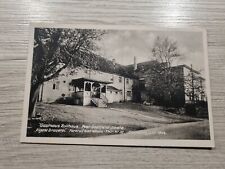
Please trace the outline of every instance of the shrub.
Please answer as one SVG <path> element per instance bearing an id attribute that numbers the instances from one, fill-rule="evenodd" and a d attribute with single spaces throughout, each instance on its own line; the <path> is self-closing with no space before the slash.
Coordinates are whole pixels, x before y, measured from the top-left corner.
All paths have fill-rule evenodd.
<path id="1" fill-rule="evenodd" d="M 196 105 L 193 103 L 186 103 L 185 106 L 185 113 L 190 116 L 197 116 Z"/>
<path id="2" fill-rule="evenodd" d="M 71 97 L 61 97 L 57 99 L 56 102 L 56 103 L 63 104 L 73 105 L 74 103 L 74 99 Z"/>

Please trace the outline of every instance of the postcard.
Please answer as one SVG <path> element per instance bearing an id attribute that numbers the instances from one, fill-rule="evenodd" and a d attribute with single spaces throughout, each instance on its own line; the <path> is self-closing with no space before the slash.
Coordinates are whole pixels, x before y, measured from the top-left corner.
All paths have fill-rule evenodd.
<path id="1" fill-rule="evenodd" d="M 88 144 L 95 145 L 140 146 L 175 147 L 215 147 L 214 141 L 210 89 L 207 50 L 207 34 L 205 30 L 200 28 L 156 28 L 147 26 L 83 25 L 64 25 L 36 23 L 30 25 L 30 34 L 28 64 L 23 117 L 21 132 L 21 142 L 26 143 Z"/>

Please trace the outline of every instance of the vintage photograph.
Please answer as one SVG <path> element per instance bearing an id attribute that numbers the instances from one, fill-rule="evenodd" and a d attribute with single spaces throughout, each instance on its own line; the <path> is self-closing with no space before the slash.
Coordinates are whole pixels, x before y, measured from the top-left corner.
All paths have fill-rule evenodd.
<path id="1" fill-rule="evenodd" d="M 204 147 L 214 147 L 214 142 L 212 124 L 211 104 L 208 69 L 207 46 L 206 31 L 201 29 L 152 29 L 148 27 L 130 26 L 91 26 L 86 25 L 80 26 L 54 25 L 31 26 L 30 43 L 30 50 L 28 64 L 21 142 L 80 144 L 153 146 Z"/>

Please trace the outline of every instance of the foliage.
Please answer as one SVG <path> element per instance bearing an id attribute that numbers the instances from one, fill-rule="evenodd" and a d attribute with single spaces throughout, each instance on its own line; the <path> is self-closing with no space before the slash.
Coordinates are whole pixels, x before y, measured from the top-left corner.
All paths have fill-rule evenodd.
<path id="1" fill-rule="evenodd" d="M 180 56 L 179 52 L 178 51 L 177 42 L 170 40 L 167 36 L 166 38 L 162 38 L 158 36 L 155 40 L 153 49 L 152 50 L 153 57 L 159 62 L 162 63 L 166 63 L 162 65 L 165 67 L 163 68 L 170 68 L 173 61 L 175 59 Z"/>
<path id="2" fill-rule="evenodd" d="M 35 38 L 34 47 L 33 61 L 32 74 L 32 84 L 42 83 L 51 79 L 57 76 L 61 71 L 67 67 L 75 67 L 82 66 L 90 68 L 91 67 L 97 67 L 97 63 L 95 61 L 96 56 L 94 52 L 97 48 L 94 42 L 100 38 L 103 32 L 98 31 L 90 29 L 65 29 L 43 28 L 36 28 L 34 38 Z"/>
<path id="3" fill-rule="evenodd" d="M 204 100 L 206 96 L 203 84 L 204 80 L 203 78 L 202 78 L 196 74 L 195 75 L 191 69 L 190 72 L 186 75 L 184 79 L 185 83 L 184 82 L 185 86 L 185 95 L 189 97 L 192 102 L 193 103 L 194 103 L 199 100 Z M 200 97 L 202 98 L 199 98 Z"/>
<path id="4" fill-rule="evenodd" d="M 44 82 L 57 77 L 62 70 L 68 67 L 74 68 L 80 66 L 84 66 L 82 67 L 97 69 L 98 65 L 99 65 L 96 61 L 96 56 L 95 52 L 97 47 L 95 42 L 100 39 L 102 34 L 105 32 L 91 29 L 67 29 L 45 28 L 36 28 L 34 34 L 34 38 L 33 61 L 32 70 L 31 85 L 30 100 L 29 115 L 34 112 L 34 106 L 37 99 L 39 89 L 41 84 Z"/>
<path id="5" fill-rule="evenodd" d="M 159 104 L 165 105 L 169 105 L 173 99 L 176 94 L 177 96 L 177 91 L 181 91 L 182 87 L 183 78 L 179 75 L 180 71 L 172 66 L 172 64 L 173 60 L 180 56 L 178 52 L 177 43 L 168 39 L 169 38 L 163 38 L 157 37 L 154 44 L 152 51 L 153 57 L 154 57 L 154 61 L 151 66 L 145 73 L 147 77 L 146 78 L 146 87 L 149 97 Z"/>
<path id="6" fill-rule="evenodd" d="M 205 93 L 203 84 L 204 80 L 200 75 L 200 73 L 185 65 L 176 66 L 172 66 L 174 60 L 180 56 L 178 50 L 177 43 L 172 41 L 167 38 L 163 38 L 157 37 L 154 44 L 152 51 L 153 56 L 155 59 L 151 64 L 147 71 L 145 71 L 145 75 L 147 76 L 146 81 L 146 87 L 150 101 L 152 98 L 155 102 L 164 106 L 170 106 L 179 107 L 184 105 L 185 101 L 185 95 L 189 97 L 193 104 L 197 102 L 195 101 L 205 100 Z M 184 66 L 188 71 L 188 75 L 184 71 Z"/>

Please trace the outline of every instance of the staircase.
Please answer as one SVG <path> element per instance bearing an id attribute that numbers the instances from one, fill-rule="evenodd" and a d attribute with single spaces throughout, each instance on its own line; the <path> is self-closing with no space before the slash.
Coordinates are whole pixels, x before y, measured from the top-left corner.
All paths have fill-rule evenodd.
<path id="1" fill-rule="evenodd" d="M 106 96 L 102 94 L 101 93 L 101 98 L 107 105 L 108 101 L 108 100 Z"/>
<path id="2" fill-rule="evenodd" d="M 104 95 L 101 95 L 101 98 L 91 98 L 91 102 L 97 107 L 107 107 L 108 100 L 107 99 Z"/>

